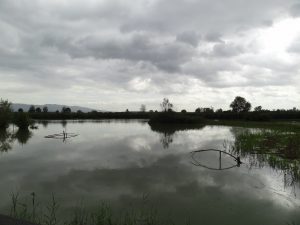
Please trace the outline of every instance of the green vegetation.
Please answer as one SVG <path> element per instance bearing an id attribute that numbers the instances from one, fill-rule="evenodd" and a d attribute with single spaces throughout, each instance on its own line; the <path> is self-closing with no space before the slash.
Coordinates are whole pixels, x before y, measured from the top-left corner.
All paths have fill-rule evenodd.
<path id="1" fill-rule="evenodd" d="M 300 159 L 300 133 L 285 132 L 270 130 L 270 131 L 253 132 L 247 131 L 249 132 L 244 132 L 236 137 L 236 146 L 238 146 L 240 150 L 244 150 L 253 153 L 257 153 L 264 154 L 262 153 L 271 154 L 275 154 L 283 158 L 288 159 Z"/>
<path id="2" fill-rule="evenodd" d="M 232 109 L 232 111 L 238 113 L 242 112 L 246 112 L 250 111 L 251 107 L 251 104 L 248 102 L 247 102 L 245 98 L 238 96 L 234 99 L 234 100 L 230 105 L 230 106 Z"/>
<path id="3" fill-rule="evenodd" d="M 11 103 L 7 101 L 9 100 L 4 100 L 0 99 L 0 129 L 7 128 L 12 117 L 12 114 Z"/>
<path id="4" fill-rule="evenodd" d="M 177 223 L 170 218 L 164 218 L 159 214 L 157 209 L 148 202 L 148 195 L 142 195 L 141 202 L 137 207 L 131 206 L 121 211 L 114 210 L 106 203 L 101 203 L 91 209 L 87 209 L 81 204 L 78 206 L 74 207 L 71 213 L 64 213 L 53 193 L 48 203 L 44 204 L 38 201 L 36 194 L 32 192 L 29 197 L 21 199 L 20 193 L 11 193 L 11 199 L 10 216 L 14 218 L 42 225 L 143 225 L 141 224 L 150 225 L 173 225 Z M 187 219 L 186 225 L 190 224 Z"/>
<path id="5" fill-rule="evenodd" d="M 300 181 L 300 132 L 290 132 L 277 130 L 263 129 L 252 131 L 247 130 L 243 132 L 236 135 L 235 141 L 230 150 L 233 153 L 241 156 L 248 159 L 251 166 L 256 166 L 263 167 L 267 163 L 271 167 L 277 170 L 278 169 L 285 172 L 284 181 L 285 185 L 294 185 L 295 183 Z"/>
<path id="6" fill-rule="evenodd" d="M 175 124 L 192 124 L 203 123 L 204 121 L 202 117 L 198 115 L 194 115 L 183 113 L 165 112 L 161 112 L 163 113 L 157 113 L 151 116 L 149 122 L 150 125 L 156 123 Z"/>
<path id="7" fill-rule="evenodd" d="M 1 99 L 0 102 L 0 129 L 6 129 L 9 125 L 10 123 L 14 123 L 20 129 L 28 129 L 29 125 L 30 125 L 30 121 L 29 117 L 27 113 L 24 113 L 22 109 L 19 109 L 18 112 L 14 113 L 12 112 L 11 103 L 6 100 L 5 101 Z"/>
<path id="8" fill-rule="evenodd" d="M 17 112 L 19 113 L 15 113 L 13 119 L 13 123 L 18 127 L 20 128 L 18 129 L 28 129 L 29 125 L 30 127 L 31 122 L 29 117 L 27 113 L 21 112 Z"/>
<path id="9" fill-rule="evenodd" d="M 164 98 L 161 104 L 160 103 L 161 113 L 153 110 L 146 110 L 146 105 L 142 104 L 139 111 L 133 111 L 126 109 L 126 112 L 102 112 L 94 111 L 85 113 L 79 110 L 73 113 L 69 107 L 62 107 L 62 109 L 55 112 L 49 112 L 47 107 L 37 108 L 33 105 L 28 110 L 27 114 L 31 119 L 40 120 L 47 120 L 88 119 L 149 119 L 153 122 L 158 123 L 203 123 L 205 119 L 205 124 L 222 123 L 232 123 L 232 121 L 243 121 L 247 122 L 252 121 L 261 123 L 264 122 L 271 122 L 283 120 L 290 121 L 300 120 L 300 110 L 294 107 L 293 109 L 287 110 L 278 109 L 276 110 L 266 110 L 259 106 L 254 107 L 254 111 L 250 111 L 251 107 L 251 103 L 244 98 L 239 96 L 237 96 L 230 105 L 231 110 L 224 110 L 220 109 L 214 110 L 213 107 L 197 107 L 194 112 L 188 112 L 187 110 L 183 109 L 178 112 L 174 112 L 174 105 L 170 102 L 168 98 Z M 0 106 L 0 127 L 7 127 L 12 117 L 12 113 L 10 108 L 11 103 L 2 100 L 2 109 Z M 24 109 L 19 109 L 18 112 L 22 113 Z M 13 114 L 18 117 L 18 114 L 14 113 Z"/>

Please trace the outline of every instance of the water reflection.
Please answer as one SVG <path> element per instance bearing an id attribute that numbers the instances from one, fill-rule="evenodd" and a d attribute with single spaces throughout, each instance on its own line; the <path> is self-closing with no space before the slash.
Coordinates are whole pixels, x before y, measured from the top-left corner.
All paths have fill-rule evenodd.
<path id="1" fill-rule="evenodd" d="M 0 151 L 3 152 L 7 152 L 12 149 L 12 146 L 15 140 L 17 140 L 19 144 L 23 145 L 26 144 L 27 144 L 28 140 L 32 137 L 32 133 L 30 130 L 26 129 L 19 129 L 15 132 L 16 131 L 11 131 L 8 129 L 0 129 Z"/>
<path id="2" fill-rule="evenodd" d="M 20 130 L 16 130 L 18 131 L 13 135 L 15 139 L 17 139 L 18 142 L 22 145 L 27 144 L 28 140 L 32 137 L 32 132 L 30 130 L 26 129 L 18 129 Z"/>
<path id="3" fill-rule="evenodd" d="M 114 209 L 125 209 L 133 205 L 139 206 L 140 197 L 145 193 L 149 194 L 149 200 L 162 216 L 172 218 L 175 224 L 185 224 L 187 218 L 190 218 L 191 224 L 230 225 L 246 224 L 281 225 L 291 221 L 300 222 L 299 208 L 300 206 L 299 197 L 291 196 L 281 187 L 284 174 L 278 166 L 277 173 L 269 166 L 270 161 L 266 160 L 263 166 L 255 170 L 249 170 L 249 160 L 251 155 L 242 154 L 243 149 L 236 149 L 241 155 L 243 163 L 240 167 L 221 171 L 209 170 L 191 164 L 189 154 L 192 150 L 209 148 L 222 149 L 224 138 L 233 146 L 237 135 L 232 135 L 229 127 L 202 127 L 198 129 L 151 127 L 152 131 L 144 123 L 115 121 L 110 123 L 98 122 L 68 123 L 68 130 L 81 135 L 70 140 L 67 144 L 43 137 L 49 134 L 60 132 L 62 128 L 60 123 L 49 123 L 47 127 L 35 131 L 31 141 L 22 147 L 22 151 L 17 151 L 20 145 L 12 145 L 15 154 L 6 154 L 7 157 L 0 157 L 0 210 L 9 208 L 9 193 L 16 187 L 26 193 L 37 193 L 42 202 L 43 198 L 47 199 L 52 192 L 57 196 L 62 211 L 66 212 L 84 198 L 86 207 L 93 207 L 96 201 L 108 201 Z M 162 144 L 157 137 L 157 132 L 162 135 L 167 134 L 172 137 L 171 147 L 173 151 L 162 151 Z M 216 154 L 201 155 L 200 159 L 219 168 L 219 156 L 217 151 Z M 221 167 L 236 163 L 233 158 L 224 156 Z M 291 181 L 288 174 L 285 175 L 288 184 Z M 299 193 L 300 187 L 296 187 L 295 192 Z M 227 147 L 226 152 L 235 151 Z"/>
<path id="4" fill-rule="evenodd" d="M 8 132 L 7 129 L 0 129 L 0 152 L 7 152 L 12 149 L 13 137 L 12 133 Z"/>
<path id="5" fill-rule="evenodd" d="M 149 124 L 152 131 L 156 132 L 160 134 L 160 141 L 164 149 L 169 148 L 170 145 L 173 141 L 174 136 L 176 132 L 181 131 L 191 130 L 194 129 L 199 130 L 205 126 L 203 125 L 183 124 L 161 124 L 156 123 L 152 124 Z"/>
<path id="6" fill-rule="evenodd" d="M 47 127 L 49 123 L 49 121 L 45 120 L 41 121 L 41 122 L 44 128 L 48 128 Z"/>
<path id="7" fill-rule="evenodd" d="M 65 128 L 66 128 L 67 124 L 67 121 L 66 120 L 62 120 L 61 123 L 62 127 Z"/>

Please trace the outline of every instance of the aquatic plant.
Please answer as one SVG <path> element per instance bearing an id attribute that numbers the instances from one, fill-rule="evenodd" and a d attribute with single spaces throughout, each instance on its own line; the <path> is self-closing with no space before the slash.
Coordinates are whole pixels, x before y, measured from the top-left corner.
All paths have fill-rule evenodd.
<path id="1" fill-rule="evenodd" d="M 243 157 L 247 157 L 250 165 L 250 167 L 263 167 L 267 165 L 276 170 L 280 170 L 284 172 L 284 182 L 285 186 L 292 186 L 300 181 L 300 133 L 294 132 L 284 132 L 277 130 L 257 130 L 253 131 L 247 130 L 241 133 L 236 135 L 234 143 L 228 148 L 230 152 L 240 155 Z"/>

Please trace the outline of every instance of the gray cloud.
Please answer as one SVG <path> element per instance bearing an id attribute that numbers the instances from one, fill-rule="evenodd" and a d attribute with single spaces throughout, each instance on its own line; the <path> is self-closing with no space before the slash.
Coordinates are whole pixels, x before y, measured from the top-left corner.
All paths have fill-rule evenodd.
<path id="1" fill-rule="evenodd" d="M 291 15 L 295 17 L 299 17 L 300 15 L 300 4 L 298 3 L 294 4 L 293 4 L 290 9 L 290 11 Z"/>
<path id="2" fill-rule="evenodd" d="M 263 53 L 255 34 L 259 34 L 260 30 L 267 29 L 288 14 L 296 18 L 299 6 L 292 0 L 241 1 L 237 0 L 215 1 L 202 0 L 198 1 L 190 0 L 123 1 L 117 0 L 89 1 L 36 1 L 25 2 L 18 0 L 2 0 L 0 4 L 0 76 L 1 82 L 0 95 L 13 101 L 40 104 L 57 101 L 57 98 L 48 96 L 54 88 L 58 93 L 73 93 L 61 100 L 63 104 L 77 100 L 76 104 L 85 104 L 85 98 L 95 103 L 98 96 L 104 97 L 103 104 L 109 104 L 113 101 L 123 103 L 121 95 L 133 99 L 140 95 L 142 99 L 153 99 L 154 102 L 166 96 L 174 97 L 178 94 L 189 96 L 191 90 L 195 91 L 194 95 L 200 94 L 198 87 L 190 88 L 191 84 L 201 85 L 201 90 L 211 90 L 211 88 L 238 88 L 243 93 L 244 87 L 292 85 L 296 90 L 299 84 L 294 82 L 299 75 L 299 67 L 296 63 L 296 53 L 300 50 L 297 41 L 286 51 L 294 59 L 284 60 L 279 56 Z M 34 98 L 29 91 L 24 95 L 18 95 L 15 90 L 26 90 L 34 89 Z M 213 101 L 221 105 L 216 96 Z M 114 109 L 118 110 L 122 107 L 116 105 Z M 116 90 L 122 92 L 116 97 Z M 294 98 L 298 97 L 299 93 L 294 93 Z"/>
<path id="3" fill-rule="evenodd" d="M 197 46 L 200 39 L 201 39 L 201 35 L 197 33 L 194 31 L 187 31 L 182 33 L 181 33 L 177 35 L 176 39 L 179 41 L 181 41 L 185 43 L 189 44 L 195 47 Z"/>
<path id="4" fill-rule="evenodd" d="M 219 57 L 233 57 L 243 53 L 245 51 L 242 46 L 237 46 L 233 44 L 229 43 L 219 43 L 214 45 L 213 50 L 211 53 L 212 56 Z"/>

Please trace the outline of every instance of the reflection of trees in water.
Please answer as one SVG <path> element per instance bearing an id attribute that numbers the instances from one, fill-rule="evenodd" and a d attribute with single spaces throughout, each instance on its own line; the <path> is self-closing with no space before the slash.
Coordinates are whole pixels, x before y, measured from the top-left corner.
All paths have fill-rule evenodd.
<path id="1" fill-rule="evenodd" d="M 153 123 L 149 124 L 149 125 L 152 131 L 156 132 L 160 134 L 160 141 L 162 144 L 163 148 L 169 148 L 170 144 L 173 142 L 175 133 L 179 131 L 182 131 L 196 129 L 201 129 L 205 126 L 204 125 L 195 124 L 197 125 L 192 124 L 169 124 Z"/>
<path id="2" fill-rule="evenodd" d="M 16 140 L 22 145 L 27 143 L 28 141 L 32 136 L 32 132 L 27 129 L 20 129 L 15 132 L 15 133 L 6 129 L 1 129 L 0 132 L 0 152 L 7 152 L 12 149 L 12 145 L 15 140 Z"/>
<path id="3" fill-rule="evenodd" d="M 14 135 L 14 136 L 17 140 L 19 143 L 23 145 L 27 143 L 28 141 L 32 136 L 32 132 L 27 129 L 19 129 Z"/>
<path id="4" fill-rule="evenodd" d="M 275 171 L 283 175 L 283 182 L 285 187 L 291 187 L 295 188 L 296 184 L 300 186 L 300 158 L 298 157 L 290 158 L 290 149 L 288 149 L 288 154 L 281 149 L 286 149 L 285 143 L 281 139 L 285 140 L 289 140 L 291 138 L 288 133 L 280 132 L 273 132 L 269 130 L 267 132 L 263 129 L 252 129 L 251 132 L 248 128 L 241 133 L 241 129 L 235 129 L 232 133 L 234 134 L 235 138 L 234 142 L 231 143 L 227 142 L 226 145 L 227 150 L 234 154 L 239 154 L 243 158 L 247 160 L 250 169 L 255 168 L 271 167 Z M 293 154 L 293 156 L 298 155 L 298 154 Z"/>
<path id="5" fill-rule="evenodd" d="M 49 122 L 46 120 L 45 120 L 41 121 L 41 122 L 44 128 L 47 128 Z"/>
<path id="6" fill-rule="evenodd" d="M 167 133 L 163 133 L 162 135 L 161 133 L 160 141 L 162 144 L 163 148 L 169 148 L 169 145 L 173 142 L 173 138 L 174 134 Z"/>
<path id="7" fill-rule="evenodd" d="M 9 132 L 5 129 L 0 129 L 0 152 L 9 152 L 7 151 L 11 150 L 13 141 L 14 140 L 13 137 L 12 133 Z"/>
<path id="8" fill-rule="evenodd" d="M 67 121 L 66 120 L 62 120 L 61 123 L 63 128 L 66 128 L 67 124 Z"/>

